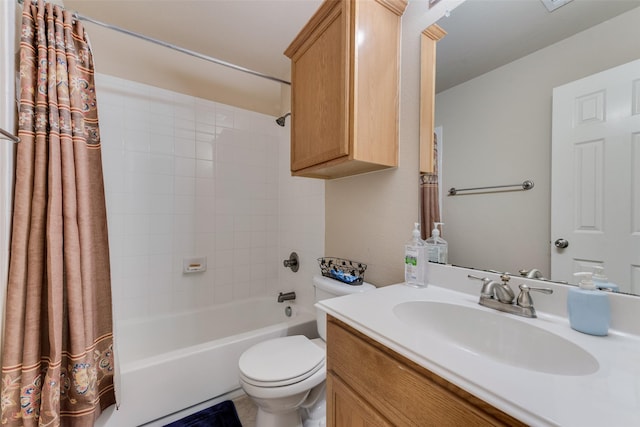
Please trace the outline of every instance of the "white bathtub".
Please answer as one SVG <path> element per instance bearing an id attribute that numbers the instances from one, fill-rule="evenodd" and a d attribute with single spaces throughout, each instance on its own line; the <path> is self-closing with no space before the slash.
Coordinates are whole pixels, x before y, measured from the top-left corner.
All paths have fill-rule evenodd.
<path id="1" fill-rule="evenodd" d="M 317 336 L 315 313 L 294 308 L 292 317 L 285 317 L 285 308 L 288 304 L 277 303 L 274 298 L 258 298 L 217 306 L 213 308 L 140 321 L 121 322 L 117 326 L 116 345 L 120 367 L 119 410 L 107 410 L 99 419 L 96 425 L 109 427 L 138 426 L 239 389 L 237 361 L 244 350 L 256 343 L 269 338 L 298 334 L 302 334 L 313 337 Z"/>

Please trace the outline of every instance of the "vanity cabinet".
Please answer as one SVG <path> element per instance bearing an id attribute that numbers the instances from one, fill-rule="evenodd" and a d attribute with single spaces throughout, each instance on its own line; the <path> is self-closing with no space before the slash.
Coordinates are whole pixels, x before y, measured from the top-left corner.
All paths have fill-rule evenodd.
<path id="1" fill-rule="evenodd" d="M 328 179 L 352 175 L 397 166 L 398 152 L 399 70 L 400 34 L 401 18 L 408 0 L 326 0 L 285 51 L 292 63 L 291 126 L 291 170 L 293 175 Z"/>
<path id="2" fill-rule="evenodd" d="M 524 424 L 406 358 L 333 317 L 328 316 L 327 333 L 327 418 L 328 426 L 340 427 L 347 426 L 455 426 L 462 425 L 485 426 L 524 426 Z"/>

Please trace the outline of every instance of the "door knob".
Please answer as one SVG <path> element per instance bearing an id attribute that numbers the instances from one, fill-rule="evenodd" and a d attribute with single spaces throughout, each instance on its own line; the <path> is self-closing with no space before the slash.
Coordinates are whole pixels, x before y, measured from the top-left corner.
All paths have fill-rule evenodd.
<path id="1" fill-rule="evenodd" d="M 554 244 L 557 248 L 562 249 L 566 248 L 569 246 L 569 242 L 566 239 L 560 238 L 554 242 Z"/>

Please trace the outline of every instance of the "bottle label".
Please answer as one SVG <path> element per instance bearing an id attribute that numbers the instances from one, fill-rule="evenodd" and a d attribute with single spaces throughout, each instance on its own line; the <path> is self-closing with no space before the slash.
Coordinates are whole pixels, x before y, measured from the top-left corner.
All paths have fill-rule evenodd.
<path id="1" fill-rule="evenodd" d="M 405 282 L 414 281 L 418 279 L 418 259 L 419 253 L 417 249 L 413 248 L 407 247 L 405 251 Z"/>
<path id="2" fill-rule="evenodd" d="M 428 260 L 432 262 L 439 262 L 439 249 L 437 246 L 433 245 L 434 246 L 429 246 L 427 250 L 428 256 Z"/>
<path id="3" fill-rule="evenodd" d="M 427 247 L 427 256 L 429 261 L 437 263 L 446 264 L 447 262 L 447 251 L 446 247 L 441 247 L 437 245 L 431 245 Z"/>

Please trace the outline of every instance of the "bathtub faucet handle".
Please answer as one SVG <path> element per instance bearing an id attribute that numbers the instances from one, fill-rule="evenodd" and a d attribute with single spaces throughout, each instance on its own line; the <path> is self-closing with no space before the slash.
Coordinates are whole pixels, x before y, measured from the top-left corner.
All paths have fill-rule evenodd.
<path id="1" fill-rule="evenodd" d="M 292 252 L 289 257 L 289 259 L 285 259 L 283 262 L 284 267 L 287 268 L 291 268 L 292 272 L 297 272 L 299 268 L 299 258 L 296 252 Z"/>
<path id="2" fill-rule="evenodd" d="M 294 300 L 296 299 L 296 295 L 294 291 L 290 291 L 292 292 L 285 292 L 287 293 L 280 292 L 277 298 L 277 301 L 280 303 L 290 300 Z"/>

